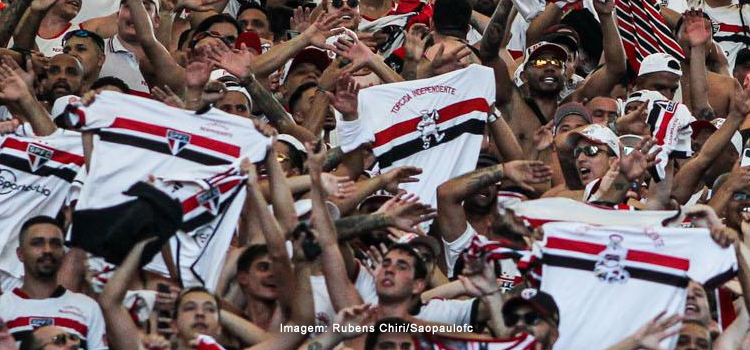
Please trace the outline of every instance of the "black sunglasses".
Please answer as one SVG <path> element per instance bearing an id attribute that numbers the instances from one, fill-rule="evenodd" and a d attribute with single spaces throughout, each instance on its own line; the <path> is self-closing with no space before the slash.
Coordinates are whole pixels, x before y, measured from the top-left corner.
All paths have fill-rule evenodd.
<path id="1" fill-rule="evenodd" d="M 594 156 L 598 153 L 603 150 L 597 146 L 590 145 L 588 146 L 578 147 L 574 149 L 573 154 L 574 158 L 578 158 L 581 153 L 582 153 L 589 157 L 593 157 Z"/>
<path id="2" fill-rule="evenodd" d="M 507 327 L 512 327 L 517 324 L 519 320 L 523 319 L 526 325 L 536 325 L 541 319 L 540 315 L 536 312 L 532 311 L 524 314 L 518 314 L 514 313 L 503 315 L 504 322 Z"/>
<path id="3" fill-rule="evenodd" d="M 335 8 L 339 8 L 343 7 L 345 1 L 341 0 L 331 0 L 331 5 Z M 359 5 L 359 0 L 348 0 L 347 3 L 350 8 L 355 8 Z"/>
<path id="4" fill-rule="evenodd" d="M 48 345 L 53 344 L 59 346 L 64 346 L 69 340 L 73 342 L 80 342 L 80 338 L 77 335 L 68 333 L 60 333 L 54 336 L 53 336 L 52 340 L 41 345 L 38 349 L 42 349 Z"/>
<path id="5" fill-rule="evenodd" d="M 83 29 L 79 29 L 66 33 L 63 37 L 62 42 L 64 46 L 70 38 L 74 37 L 85 38 L 90 37 L 99 48 L 102 51 L 104 51 L 104 42 L 102 38 L 97 34 L 93 32 Z"/>

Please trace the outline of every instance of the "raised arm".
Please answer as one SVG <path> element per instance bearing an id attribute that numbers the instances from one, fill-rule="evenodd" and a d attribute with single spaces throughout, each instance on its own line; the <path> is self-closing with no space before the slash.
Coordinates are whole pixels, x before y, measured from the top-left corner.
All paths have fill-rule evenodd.
<path id="1" fill-rule="evenodd" d="M 55 4 L 55 0 L 35 0 L 32 1 L 28 11 L 23 16 L 13 36 L 14 40 L 14 47 L 23 49 L 32 50 L 35 46 L 35 39 L 42 21 L 45 16 L 51 7 Z"/>
<path id="2" fill-rule="evenodd" d="M 308 142 L 308 167 L 312 181 L 311 195 L 312 205 L 312 221 L 318 233 L 318 240 L 322 249 L 321 262 L 323 273 L 326 279 L 326 284 L 334 309 L 339 310 L 348 307 L 363 304 L 362 299 L 348 276 L 344 259 L 337 240 L 335 227 L 333 221 L 327 211 L 320 177 L 325 156 L 321 146 L 314 147 Z"/>
<path id="3" fill-rule="evenodd" d="M 741 91 L 736 92 L 735 102 L 724 124 L 715 132 L 709 137 L 698 154 L 688 161 L 675 175 L 673 187 L 673 196 L 679 204 L 684 204 L 694 193 L 697 185 L 710 165 L 729 143 L 734 133 L 740 126 L 746 115 L 750 114 L 750 87 L 746 87 Z"/>
<path id="4" fill-rule="evenodd" d="M 437 189 L 438 212 L 437 219 L 444 241 L 453 242 L 463 234 L 467 226 L 466 219 L 462 204 L 466 198 L 503 179 L 509 179 L 518 185 L 531 191 L 534 189 L 528 184 L 533 184 L 548 181 L 551 176 L 551 168 L 539 161 L 513 161 L 477 170 L 452 179 L 440 185 Z"/>
<path id="5" fill-rule="evenodd" d="M 500 0 L 482 37 L 480 47 L 480 58 L 483 65 L 493 68 L 496 88 L 496 94 L 495 105 L 499 107 L 510 103 L 514 90 L 514 84 L 508 72 L 506 64 L 499 56 L 499 52 L 502 45 L 502 40 L 506 29 L 508 17 L 511 11 L 513 5 L 511 0 Z"/>
<path id="6" fill-rule="evenodd" d="M 150 16 L 142 0 L 126 0 L 126 3 L 130 10 L 133 23 L 135 27 L 138 40 L 152 66 L 157 80 L 156 82 L 149 82 L 153 86 L 159 86 L 168 85 L 173 91 L 182 92 L 185 85 L 185 69 L 178 65 L 174 60 L 167 49 L 156 39 L 151 21 Z"/>
<path id="7" fill-rule="evenodd" d="M 696 118 L 700 120 L 711 120 L 715 118 L 715 114 L 708 101 L 708 88 L 706 62 L 705 58 L 706 50 L 706 46 L 711 40 L 712 31 L 711 26 L 711 22 L 706 20 L 702 16 L 702 11 L 691 10 L 684 13 L 684 23 L 681 29 L 688 38 L 690 43 L 690 93 L 691 111 Z"/>
<path id="8" fill-rule="evenodd" d="M 122 304 L 126 294 L 128 285 L 131 278 L 139 273 L 138 265 L 145 247 L 152 239 L 139 242 L 135 245 L 107 283 L 105 284 L 103 292 L 98 300 L 103 312 L 104 318 L 107 325 L 107 334 L 109 345 L 114 349 L 140 349 L 140 344 L 139 331 L 132 319 L 129 313 Z"/>
<path id="9" fill-rule="evenodd" d="M 271 147 L 266 154 L 265 166 L 269 176 L 271 189 L 270 194 L 274 214 L 284 232 L 290 232 L 298 223 L 297 215 L 294 209 L 294 200 L 282 168 L 277 159 L 275 150 Z"/>
<path id="10" fill-rule="evenodd" d="M 594 7 L 599 17 L 603 40 L 603 52 L 605 63 L 602 68 L 592 73 L 582 86 L 574 92 L 574 100 L 582 101 L 587 98 L 592 98 L 596 96 L 608 96 L 621 77 L 626 73 L 626 55 L 620 38 L 618 29 L 614 17 L 614 10 L 615 4 L 614 0 L 606 0 L 606 2 L 597 0 L 593 1 Z"/>
<path id="11" fill-rule="evenodd" d="M 58 129 L 52 121 L 47 111 L 36 99 L 29 90 L 29 87 L 23 80 L 7 63 L 8 58 L 4 58 L 2 64 L 0 64 L 0 100 L 13 105 L 23 112 L 25 118 L 31 125 L 34 132 L 37 136 L 46 136 L 53 133 Z"/>
<path id="12" fill-rule="evenodd" d="M 542 40 L 544 31 L 548 28 L 559 23 L 563 17 L 564 11 L 554 3 L 548 3 L 543 12 L 536 17 L 529 23 L 529 27 L 526 31 L 526 48 Z"/>
<path id="13" fill-rule="evenodd" d="M 680 327 L 672 328 L 680 323 L 681 319 L 680 315 L 673 315 L 664 319 L 665 312 L 661 312 L 654 318 L 639 328 L 636 332 L 617 343 L 603 350 L 625 350 L 648 349 L 661 349 L 660 342 L 679 333 Z"/>
<path id="14" fill-rule="evenodd" d="M 17 0 L 12 2 L 4 9 L 0 13 L 0 47 L 6 47 L 23 14 L 33 1 L 31 0 Z"/>

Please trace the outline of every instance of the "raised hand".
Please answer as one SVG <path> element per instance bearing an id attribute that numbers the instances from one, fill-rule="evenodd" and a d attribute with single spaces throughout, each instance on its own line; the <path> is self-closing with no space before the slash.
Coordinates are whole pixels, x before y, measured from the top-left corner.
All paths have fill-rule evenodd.
<path id="1" fill-rule="evenodd" d="M 339 198 L 345 198 L 351 195 L 355 191 L 354 187 L 355 183 L 345 176 L 338 176 L 328 173 L 321 173 L 321 182 L 323 187 L 324 195 L 327 196 L 333 196 Z"/>
<path id="2" fill-rule="evenodd" d="M 631 182 L 641 178 L 648 168 L 660 162 L 662 160 L 656 158 L 658 154 L 662 149 L 661 147 L 653 147 L 657 141 L 649 136 L 645 136 L 634 148 L 628 155 L 624 155 L 624 151 L 621 146 L 620 154 L 622 155 L 620 159 L 620 170 L 627 180 Z"/>
<path id="3" fill-rule="evenodd" d="M 536 145 L 536 150 L 540 152 L 545 150 L 551 146 L 554 139 L 554 135 L 552 130 L 554 121 L 551 121 L 544 126 L 540 126 L 535 132 L 533 136 L 533 140 Z"/>
<path id="4" fill-rule="evenodd" d="M 429 28 L 424 24 L 420 23 L 416 23 L 406 32 L 404 47 L 406 60 L 419 61 L 424 54 L 426 42 L 428 38 Z"/>
<path id="5" fill-rule="evenodd" d="M 325 148 L 322 144 L 322 141 L 318 140 L 317 142 L 306 142 L 305 147 L 307 151 L 307 165 L 309 170 L 311 174 L 315 173 L 319 174 L 322 173 L 323 164 L 325 163 L 326 153 Z"/>
<path id="6" fill-rule="evenodd" d="M 341 309 L 334 317 L 333 322 L 344 327 L 343 329 L 347 330 L 351 329 L 354 331 L 348 332 L 338 332 L 337 334 L 345 340 L 354 338 L 363 334 L 365 328 L 356 326 L 363 326 L 368 323 L 368 319 L 375 313 L 375 308 L 369 304 L 361 304 L 363 305 L 354 306 Z M 357 328 L 361 331 L 356 331 Z"/>
<path id="7" fill-rule="evenodd" d="M 298 6 L 295 10 L 293 15 L 290 19 L 290 28 L 301 33 L 305 31 L 311 24 L 310 20 L 311 10 L 310 8 L 305 8 Z"/>
<path id="8" fill-rule="evenodd" d="M 335 94 L 329 91 L 325 92 L 334 108 L 340 112 L 345 120 L 352 120 L 357 119 L 358 100 L 357 96 L 359 91 L 359 86 L 351 77 L 348 73 L 344 73 L 337 81 Z"/>
<path id="9" fill-rule="evenodd" d="M 10 119 L 12 120 L 7 120 L 0 122 L 0 136 L 13 133 L 20 125 L 20 121 L 17 119 Z"/>
<path id="10" fill-rule="evenodd" d="M 637 348 L 641 348 L 649 350 L 666 350 L 658 345 L 662 341 L 679 333 L 679 327 L 671 330 L 669 329 L 678 324 L 682 319 L 682 317 L 678 315 L 673 315 L 664 319 L 666 312 L 662 311 L 656 317 L 639 328 L 631 337 Z"/>
<path id="11" fill-rule="evenodd" d="M 374 246 L 370 246 L 368 250 L 365 253 L 369 259 L 369 263 L 363 263 L 362 265 L 367 271 L 371 276 L 375 277 L 378 271 L 382 265 L 383 257 L 387 254 L 388 250 L 384 243 L 380 243 L 378 247 Z"/>
<path id="12" fill-rule="evenodd" d="M 464 68 L 468 65 L 461 60 L 468 56 L 473 52 L 465 45 L 459 45 L 449 51 L 444 53 L 444 45 L 440 44 L 432 61 L 430 64 L 431 69 L 434 75 L 439 75 Z"/>
<path id="13" fill-rule="evenodd" d="M 333 44 L 328 47 L 338 55 L 347 59 L 350 61 L 350 67 L 348 67 L 348 71 L 352 72 L 356 71 L 365 66 L 371 61 L 375 54 L 357 37 L 341 36 Z"/>
<path id="14" fill-rule="evenodd" d="M 212 70 L 212 66 L 208 59 L 205 55 L 196 55 L 189 58 L 187 67 L 186 68 L 186 84 L 188 88 L 192 88 L 201 91 L 208 81 Z"/>
<path id="15" fill-rule="evenodd" d="M 342 24 L 344 19 L 331 16 L 325 13 L 321 13 L 318 17 L 303 33 L 309 40 L 310 44 L 322 49 L 328 48 L 326 44 L 326 39 L 331 36 L 339 34 L 346 30 L 343 28 L 334 29 Z"/>
<path id="16" fill-rule="evenodd" d="M 395 194 L 405 191 L 398 188 L 399 184 L 404 183 L 417 182 L 420 180 L 415 176 L 422 173 L 422 169 L 410 166 L 401 166 L 390 170 L 380 176 L 382 176 L 385 183 L 384 189 L 389 192 Z"/>
<path id="17" fill-rule="evenodd" d="M 14 59 L 6 55 L 0 56 L 0 63 L 9 67 L 24 81 L 29 88 L 31 93 L 33 88 L 35 79 L 35 73 L 33 67 L 31 56 L 27 58 L 25 63 L 26 67 L 26 70 L 22 69 Z"/>
<path id="18" fill-rule="evenodd" d="M 645 113 L 648 106 L 648 102 L 642 102 L 638 107 L 625 115 L 616 119 L 616 127 L 618 134 L 622 135 L 626 134 L 639 135 L 641 136 L 650 135 L 650 128 L 646 122 L 647 115 Z"/>
<path id="19" fill-rule="evenodd" d="M 609 16 L 614 12 L 615 4 L 614 0 L 594 0 L 593 3 L 595 10 L 599 16 Z"/>
<path id="20" fill-rule="evenodd" d="M 710 21 L 708 21 L 703 17 L 703 13 L 701 9 L 696 9 L 692 8 L 683 14 L 683 24 L 682 29 L 687 36 L 691 47 L 696 47 L 704 45 L 712 39 L 712 30 Z"/>
<path id="21" fill-rule="evenodd" d="M 171 90 L 168 85 L 164 85 L 164 90 L 156 86 L 151 89 L 151 93 L 154 98 L 159 101 L 169 106 L 178 108 L 185 109 L 185 104 L 180 97 Z"/>
<path id="22" fill-rule="evenodd" d="M 414 227 L 418 224 L 433 219 L 436 215 L 436 210 L 427 205 L 418 202 L 419 198 L 413 195 L 408 195 L 404 197 L 397 196 L 387 202 L 375 213 L 383 213 L 389 222 L 389 225 L 405 231 L 420 234 L 419 228 Z"/>
<path id="23" fill-rule="evenodd" d="M 550 179 L 552 174 L 551 170 L 549 166 L 540 161 L 529 161 L 517 160 L 509 162 L 503 164 L 503 176 L 512 181 L 519 186 L 528 190 L 534 191 L 534 188 L 530 185 L 533 184 L 544 183 Z"/>
<path id="24" fill-rule="evenodd" d="M 23 80 L 10 66 L 4 64 L 0 64 L 0 101 L 11 102 L 18 102 L 24 98 L 32 97 L 34 96 L 30 94 L 28 85 Z"/>
<path id="25" fill-rule="evenodd" d="M 221 42 L 210 43 L 208 50 L 208 60 L 216 66 L 224 69 L 241 80 L 247 77 L 252 73 L 250 65 L 253 55 L 243 42 L 240 49 L 231 49 Z"/>
<path id="26" fill-rule="evenodd" d="M 218 0 L 178 0 L 175 6 L 175 10 L 178 11 L 183 9 L 187 9 L 192 11 L 201 12 L 209 11 L 214 9 L 213 6 L 220 1 Z"/>
<path id="27" fill-rule="evenodd" d="M 224 84 L 218 81 L 209 81 L 203 88 L 201 97 L 202 103 L 207 104 L 215 102 L 224 97 L 226 93 L 226 88 Z"/>
<path id="28" fill-rule="evenodd" d="M 471 257 L 468 253 L 463 253 L 462 258 L 465 264 L 462 273 L 459 277 L 459 279 L 469 295 L 476 297 L 480 297 L 486 295 L 495 293 L 501 290 L 497 283 L 497 278 L 495 272 L 495 261 L 485 261 L 480 257 Z"/>
<path id="29" fill-rule="evenodd" d="M 240 169 L 242 174 L 247 176 L 247 184 L 252 186 L 257 185 L 258 181 L 258 177 L 256 167 L 249 159 L 245 158 L 241 160 Z"/>
<path id="30" fill-rule="evenodd" d="M 735 92 L 735 100 L 732 109 L 733 113 L 730 113 L 729 118 L 740 118 L 744 119 L 750 112 L 750 74 L 746 78 L 742 89 Z"/>

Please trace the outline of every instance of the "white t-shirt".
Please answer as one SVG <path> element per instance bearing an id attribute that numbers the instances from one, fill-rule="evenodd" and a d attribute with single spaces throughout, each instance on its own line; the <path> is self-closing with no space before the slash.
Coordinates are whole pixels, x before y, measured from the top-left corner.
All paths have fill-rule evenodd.
<path id="1" fill-rule="evenodd" d="M 436 205 L 436 188 L 449 179 L 474 170 L 482 142 L 486 118 L 495 97 L 494 74 L 490 68 L 478 65 L 472 65 L 466 68 L 431 78 L 370 87 L 361 91 L 358 96 L 358 110 L 363 129 L 374 134 L 373 151 L 383 172 L 398 166 L 415 166 L 423 169 L 418 182 L 402 184 L 404 190 L 418 195 L 425 204 Z"/>
<path id="2" fill-rule="evenodd" d="M 468 249 L 471 245 L 472 241 L 475 236 L 479 238 L 480 242 L 485 243 L 490 241 L 486 236 L 478 234 L 468 222 L 466 224 L 467 228 L 461 236 L 455 240 L 451 242 L 442 239 L 444 248 L 444 252 L 448 270 L 448 276 L 450 277 L 455 275 L 454 271 L 455 265 L 460 255 Z M 519 271 L 516 262 L 512 259 L 501 259 L 500 263 L 502 274 L 498 281 L 506 292 L 512 288 L 522 275 Z"/>
<path id="3" fill-rule="evenodd" d="M 40 215 L 55 217 L 64 204 L 77 174 L 84 164 L 83 152 L 80 133 L 68 130 L 58 129 L 52 135 L 40 137 L 9 134 L 0 137 L 0 224 L 0 270 L 19 279 L 23 274 L 23 267 L 16 254 L 20 229 L 23 223 L 29 218 Z M 24 130 L 22 125 L 18 130 Z"/>
<path id="4" fill-rule="evenodd" d="M 543 224 L 544 240 L 541 289 L 553 296 L 560 310 L 559 338 L 555 344 L 556 349 L 583 349 L 595 344 L 602 349 L 612 345 L 631 334 L 662 311 L 669 315 L 683 313 L 686 301 L 688 281 L 693 280 L 712 288 L 732 277 L 738 271 L 734 247 L 723 249 L 714 242 L 706 228 L 681 228 L 614 226 L 598 226 L 579 223 L 557 223 Z M 671 337 L 662 342 L 663 348 L 673 348 L 678 337 Z M 619 213 L 625 217 L 631 213 Z"/>
<path id="5" fill-rule="evenodd" d="M 135 54 L 124 47 L 118 35 L 116 35 L 105 41 L 105 61 L 99 74 L 99 77 L 113 76 L 120 79 L 126 83 L 130 89 L 129 93 L 137 96 L 146 97 L 150 97 L 150 89 L 140 70 L 138 60 Z"/>
<path id="6" fill-rule="evenodd" d="M 81 337 L 81 349 L 96 350 L 107 349 L 104 318 L 98 304 L 92 299 L 85 295 L 66 290 L 62 287 L 58 287 L 51 297 L 44 299 L 30 299 L 21 289 L 15 289 L 11 292 L 5 293 L 0 297 L 0 316 L 18 342 L 31 335 L 34 329 L 42 326 L 51 325 L 63 328 L 68 332 Z"/>

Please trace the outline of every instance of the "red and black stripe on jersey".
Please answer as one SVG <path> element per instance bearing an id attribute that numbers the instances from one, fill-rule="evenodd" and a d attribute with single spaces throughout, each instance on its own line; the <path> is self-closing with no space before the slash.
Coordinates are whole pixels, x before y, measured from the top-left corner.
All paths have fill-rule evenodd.
<path id="1" fill-rule="evenodd" d="M 219 196 L 215 214 L 205 209 L 198 199 L 205 191 L 200 192 L 182 201 L 184 220 L 181 229 L 185 232 L 190 232 L 198 228 L 211 222 L 216 217 L 218 213 L 224 213 L 227 207 L 232 204 L 233 200 L 242 188 L 244 181 L 237 179 L 232 179 L 224 183 L 220 183 L 221 180 L 217 178 L 218 176 L 206 181 L 214 187 L 218 192 Z"/>
<path id="2" fill-rule="evenodd" d="M 477 118 L 471 118 L 439 131 L 445 136 L 439 140 L 433 140 L 428 148 L 424 148 L 422 138 L 416 133 L 414 138 L 401 143 L 392 145 L 387 145 L 400 137 L 416 132 L 422 116 L 415 116 L 414 118 L 397 123 L 375 134 L 374 150 L 381 168 L 386 168 L 398 161 L 418 153 L 451 141 L 465 134 L 484 135 L 485 120 Z M 436 122 L 437 126 L 446 125 L 454 119 L 473 112 L 489 113 L 489 106 L 486 100 L 482 98 L 473 98 L 448 105 L 437 111 L 439 118 Z M 382 147 L 382 151 L 377 149 Z"/>
<path id="3" fill-rule="evenodd" d="M 624 262 L 624 268 L 632 278 L 684 288 L 688 285 L 689 279 L 686 274 L 690 267 L 690 260 L 678 257 L 638 250 L 628 249 Z M 577 240 L 555 237 L 548 237 L 542 259 L 543 265 L 590 271 L 593 272 L 598 259 L 598 254 L 607 249 L 606 245 Z M 728 271 L 713 278 L 705 283 L 706 288 L 713 288 L 716 284 L 726 280 L 734 275 L 734 271 Z M 570 255 L 566 253 L 573 253 L 577 256 Z"/>
<path id="4" fill-rule="evenodd" d="M 84 165 L 84 159 L 82 156 L 53 148 L 48 145 L 38 144 L 21 140 L 13 137 L 6 137 L 0 145 L 0 164 L 26 173 L 44 177 L 55 176 L 69 183 L 72 183 L 77 173 L 76 168 Z M 30 146 L 34 146 L 42 148 L 51 152 L 51 156 L 42 160 L 40 165 L 36 169 L 32 169 L 33 160 L 29 158 L 34 156 L 28 152 Z M 26 159 L 10 153 L 1 150 L 14 150 L 26 154 Z M 68 165 L 76 165 L 72 168 Z"/>
<path id="5" fill-rule="evenodd" d="M 175 128 L 171 128 L 121 117 L 117 117 L 110 127 L 100 129 L 97 133 L 102 141 L 121 144 L 149 150 L 155 152 L 172 155 L 204 165 L 218 165 L 229 164 L 240 155 L 240 147 L 235 145 L 211 139 L 207 137 L 183 131 Z M 188 142 L 176 149 L 177 146 L 171 145 L 169 137 L 170 133 L 187 137 Z M 146 137 L 146 135 L 161 137 L 164 140 L 156 140 Z M 137 134 L 125 133 L 127 132 L 134 132 Z"/>

